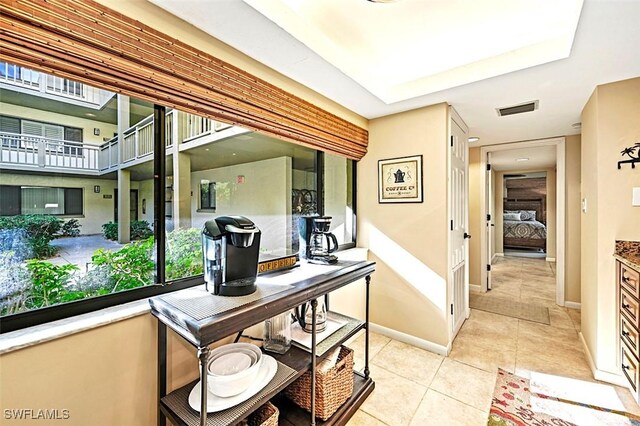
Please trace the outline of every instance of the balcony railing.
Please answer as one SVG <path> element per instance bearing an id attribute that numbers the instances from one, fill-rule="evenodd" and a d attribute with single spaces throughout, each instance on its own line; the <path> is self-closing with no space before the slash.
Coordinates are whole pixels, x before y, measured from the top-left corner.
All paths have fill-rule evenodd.
<path id="1" fill-rule="evenodd" d="M 59 171 L 104 173 L 113 171 L 122 166 L 129 166 L 151 159 L 154 149 L 154 124 L 152 114 L 125 131 L 120 145 L 118 135 L 98 146 L 77 142 L 59 140 L 24 134 L 0 132 L 0 164 L 32 168 L 51 168 Z M 170 111 L 166 113 L 165 148 L 172 147 L 175 139 L 181 143 L 194 141 L 230 127 L 229 125 L 182 112 Z M 203 143 L 208 143 L 208 139 L 202 139 Z"/>
<path id="2" fill-rule="evenodd" d="M 79 82 L 56 76 L 43 73 L 16 65 L 4 62 L 0 62 L 0 83 L 6 83 L 16 87 L 27 89 L 35 94 L 41 94 L 71 99 L 102 107 L 107 101 L 113 97 L 114 93 L 87 85 Z"/>
<path id="3" fill-rule="evenodd" d="M 0 132 L 0 162 L 7 164 L 13 164 L 22 166 L 33 167 L 63 169 L 72 169 L 82 172 L 99 170 L 98 157 L 99 147 L 76 142 L 67 141 L 41 137 L 31 135 Z"/>

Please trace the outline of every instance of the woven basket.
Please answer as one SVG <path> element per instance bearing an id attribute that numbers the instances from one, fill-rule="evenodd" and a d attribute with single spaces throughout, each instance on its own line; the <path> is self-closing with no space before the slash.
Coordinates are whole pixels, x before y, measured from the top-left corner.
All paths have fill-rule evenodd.
<path id="1" fill-rule="evenodd" d="M 277 407 L 268 401 L 267 403 L 262 406 L 248 417 L 247 422 L 247 426 L 278 426 L 279 411 Z"/>
<path id="2" fill-rule="evenodd" d="M 327 420 L 352 394 L 353 390 L 353 359 L 354 353 L 352 349 L 342 346 L 338 357 L 338 361 L 334 367 L 325 373 L 317 371 L 316 376 L 316 397 L 315 416 L 323 420 Z M 311 407 L 311 373 L 309 370 L 298 379 L 285 389 L 285 395 L 299 406 L 310 412 Z"/>

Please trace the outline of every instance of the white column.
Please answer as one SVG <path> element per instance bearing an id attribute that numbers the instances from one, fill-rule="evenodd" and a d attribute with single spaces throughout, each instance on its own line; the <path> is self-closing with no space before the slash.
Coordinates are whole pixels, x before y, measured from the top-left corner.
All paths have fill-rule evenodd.
<path id="1" fill-rule="evenodd" d="M 130 242 L 130 171 L 125 169 L 119 169 L 117 173 L 118 185 L 118 199 L 116 200 L 118 207 L 118 242 L 122 244 Z M 117 123 L 119 156 L 119 163 L 122 164 L 124 157 L 124 133 L 130 126 L 130 100 L 128 96 L 117 94 Z"/>
<path id="2" fill-rule="evenodd" d="M 125 169 L 119 169 L 117 173 L 118 181 L 118 198 L 116 201 L 118 204 L 118 242 L 122 244 L 130 242 L 130 171 Z"/>
<path id="3" fill-rule="evenodd" d="M 192 203 L 191 190 L 191 159 L 189 153 L 177 152 L 177 148 L 173 154 L 173 202 L 172 206 L 173 210 L 173 219 L 175 228 L 191 228 L 191 207 Z"/>

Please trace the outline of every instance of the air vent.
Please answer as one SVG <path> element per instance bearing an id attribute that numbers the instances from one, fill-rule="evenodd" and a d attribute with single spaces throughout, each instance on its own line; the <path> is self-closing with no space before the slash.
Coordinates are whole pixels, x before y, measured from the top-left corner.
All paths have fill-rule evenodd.
<path id="1" fill-rule="evenodd" d="M 496 109 L 499 116 L 505 116 L 517 114 L 534 111 L 534 110 L 538 109 L 538 100 L 533 101 L 513 106 L 501 108 Z"/>

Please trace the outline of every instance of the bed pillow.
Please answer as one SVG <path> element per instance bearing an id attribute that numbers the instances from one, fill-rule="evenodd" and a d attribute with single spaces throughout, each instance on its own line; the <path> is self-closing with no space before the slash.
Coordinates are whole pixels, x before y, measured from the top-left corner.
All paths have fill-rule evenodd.
<path id="1" fill-rule="evenodd" d="M 520 221 L 522 220 L 521 215 L 521 213 L 509 213 L 505 212 L 503 215 L 503 219 L 507 221 Z"/>
<path id="2" fill-rule="evenodd" d="M 526 210 L 521 210 L 520 212 L 520 216 L 522 221 L 535 221 L 536 219 L 536 211 Z"/>

